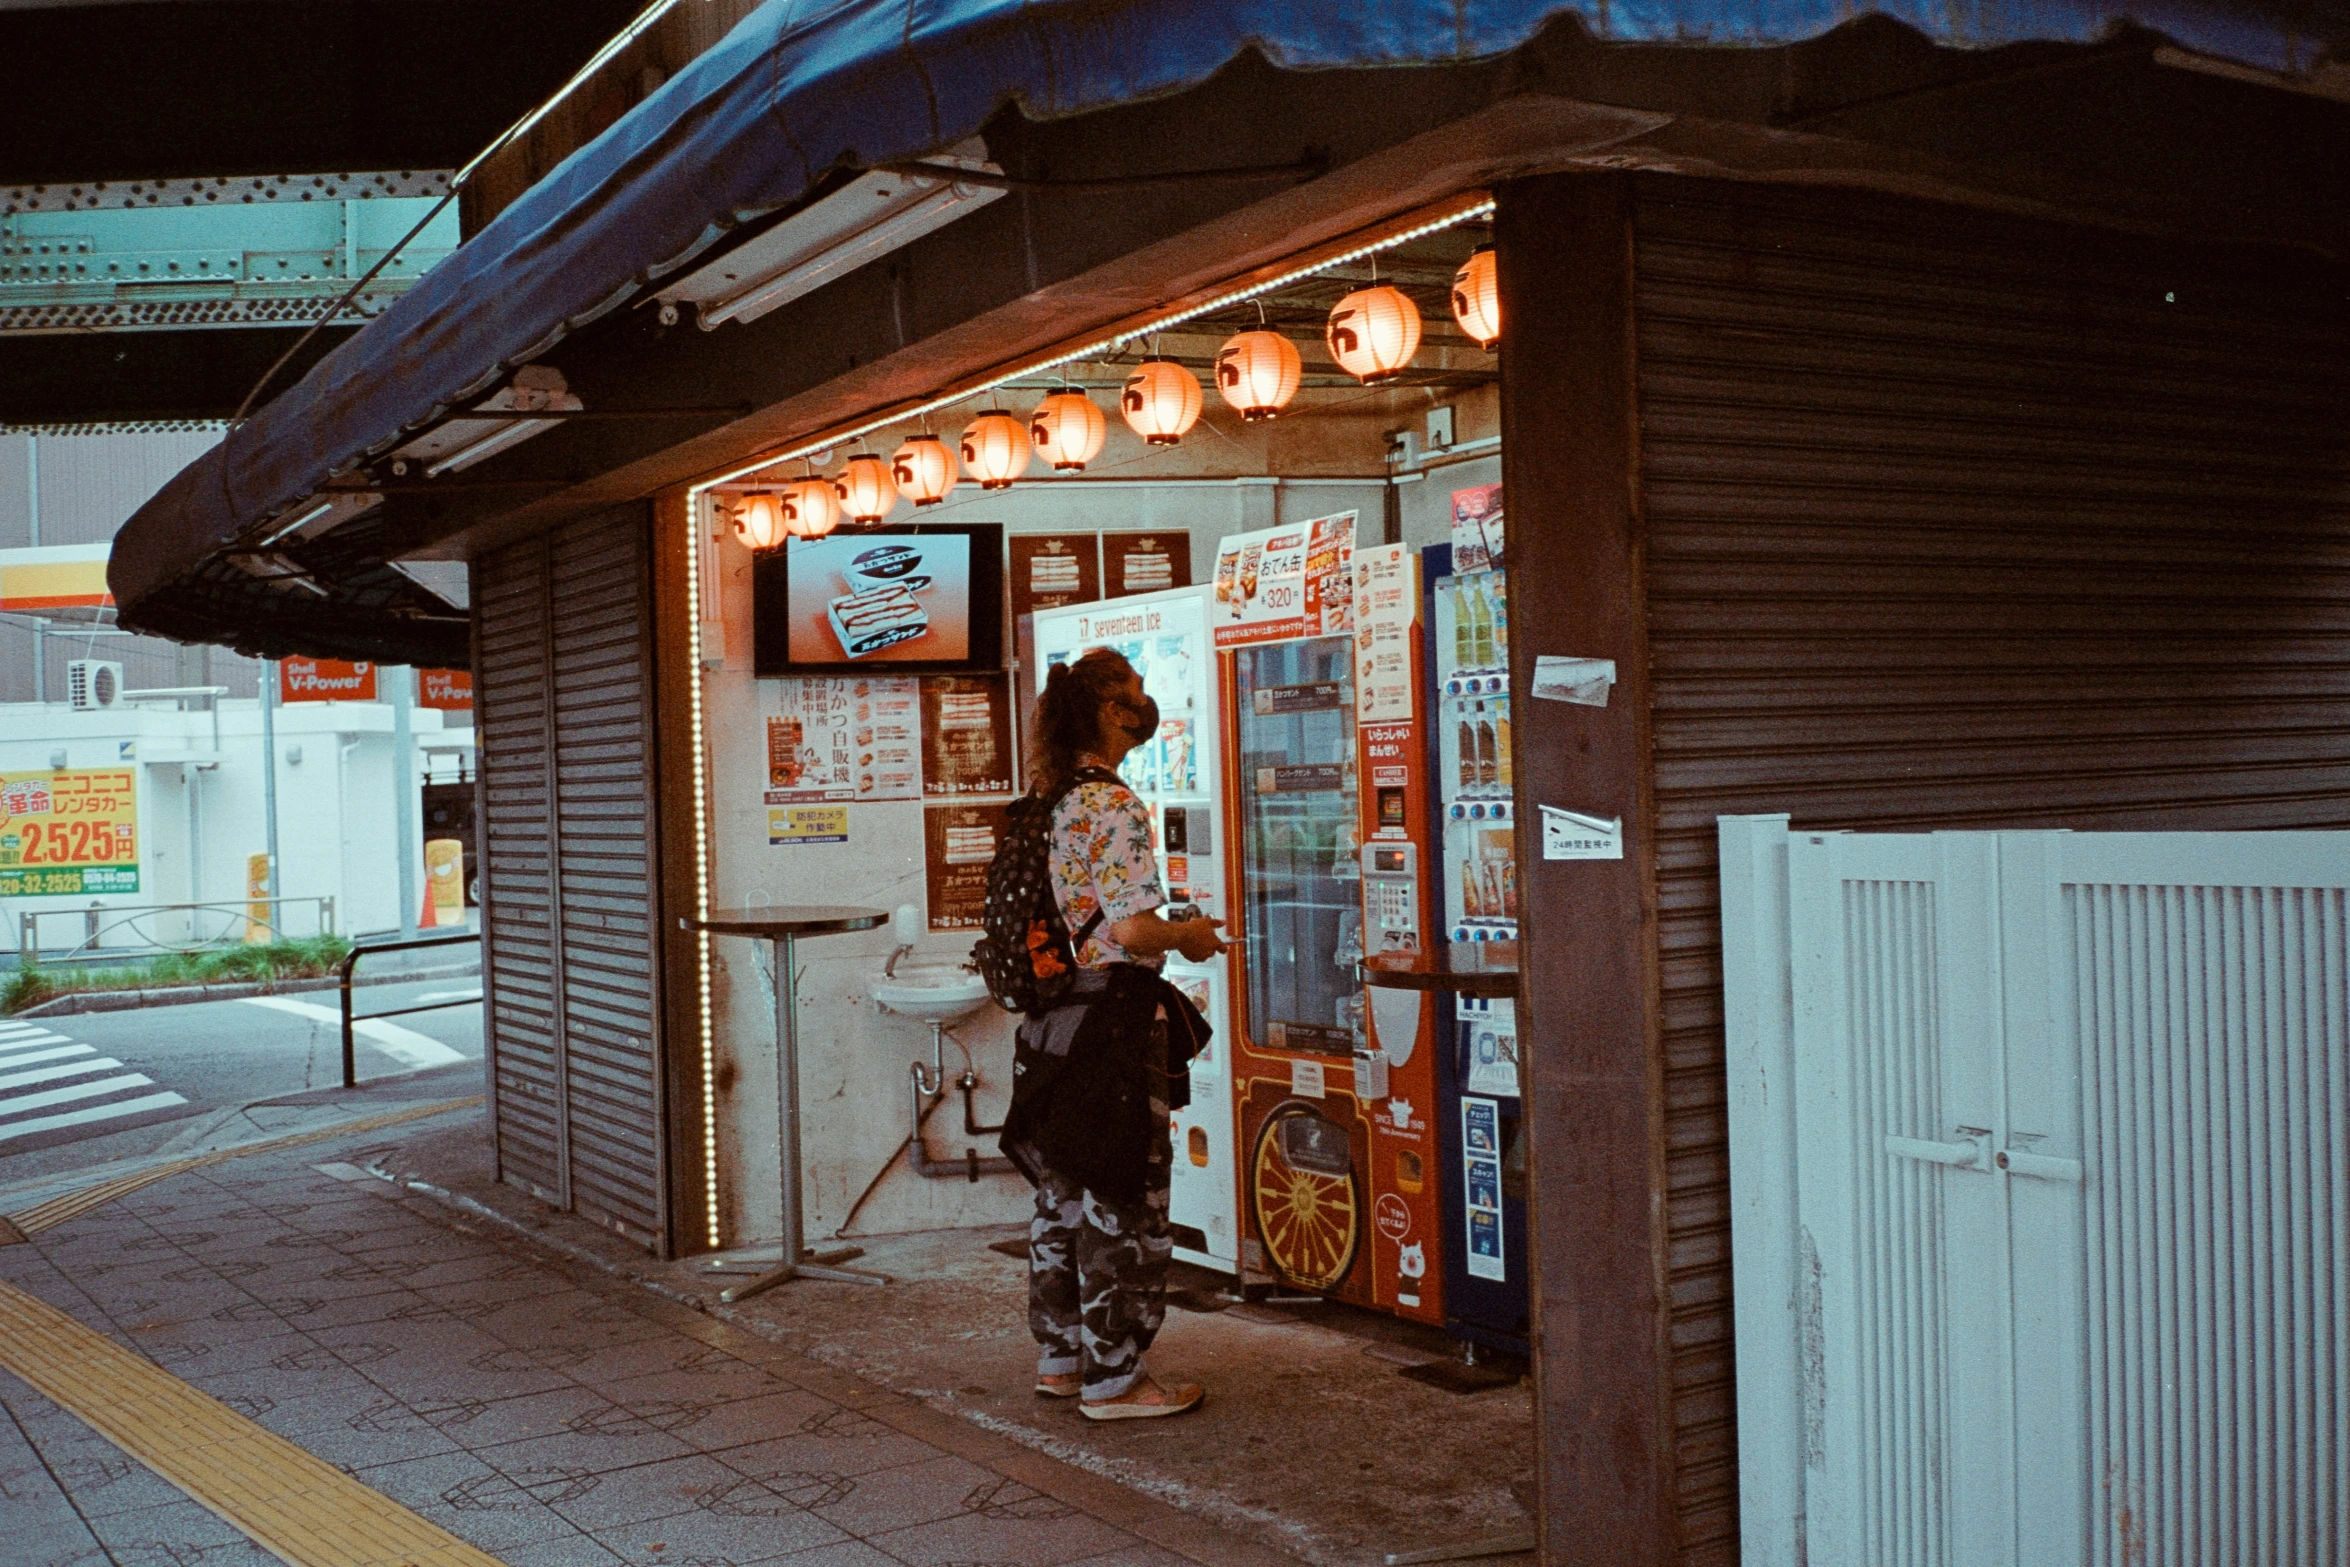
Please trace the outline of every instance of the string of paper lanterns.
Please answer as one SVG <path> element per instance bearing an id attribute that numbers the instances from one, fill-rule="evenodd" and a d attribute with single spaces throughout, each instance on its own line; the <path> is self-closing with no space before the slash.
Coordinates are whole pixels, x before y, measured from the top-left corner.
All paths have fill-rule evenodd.
<path id="1" fill-rule="evenodd" d="M 865 528 L 884 520 L 903 496 L 918 508 L 941 504 L 967 473 L 986 492 L 1008 488 L 1025 472 L 1033 455 L 1062 472 L 1081 471 L 1100 454 L 1108 431 L 1102 410 L 1083 392 L 1064 388 L 1043 398 L 1026 421 L 999 407 L 974 417 L 955 446 L 928 432 L 909 437 L 888 460 L 859 452 L 833 480 L 810 478 L 744 497 L 734 511 L 733 530 L 753 550 L 771 549 L 787 538 L 822 538 L 845 520 Z M 1423 320 L 1416 302 L 1392 284 L 1374 283 L 1347 293 L 1329 313 L 1324 339 L 1335 364 L 1366 387 L 1388 383 L 1410 365 L 1423 337 Z M 1213 365 L 1219 396 L 1248 423 L 1272 419 L 1292 402 L 1301 385 L 1303 366 L 1297 346 L 1280 332 L 1262 326 L 1235 334 L 1220 347 Z M 1150 446 L 1174 446 L 1196 425 L 1204 409 L 1201 382 L 1187 367 L 1155 354 L 1129 374 L 1118 403 L 1123 420 Z M 1496 253 L 1490 244 L 1477 247 L 1455 272 L 1450 292 L 1451 310 L 1462 331 L 1488 353 L 1497 350 L 1502 333 Z"/>

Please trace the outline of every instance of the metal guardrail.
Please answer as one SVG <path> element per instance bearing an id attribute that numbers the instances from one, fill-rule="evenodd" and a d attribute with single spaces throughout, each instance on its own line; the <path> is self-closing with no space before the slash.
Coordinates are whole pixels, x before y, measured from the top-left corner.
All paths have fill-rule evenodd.
<path id="1" fill-rule="evenodd" d="M 103 945 L 104 936 L 128 928 L 144 942 L 147 951 L 194 952 L 234 945 L 245 929 L 258 924 L 275 939 L 283 939 L 281 910 L 288 905 L 316 906 L 315 935 L 334 935 L 335 899 L 331 896 L 286 897 L 271 899 L 241 898 L 233 900 L 145 905 L 98 905 L 89 907 L 21 911 L 18 916 L 20 960 L 29 963 L 41 959 L 39 943 L 40 921 L 73 918 L 83 923 L 83 940 L 77 945 L 51 955 L 51 961 L 72 961 L 87 954 L 136 957 L 142 948 L 108 948 Z M 161 940 L 139 923 L 154 916 L 189 914 L 192 935 L 199 922 L 192 917 L 208 913 L 221 915 L 222 927 L 219 936 L 179 942 Z M 274 913 L 267 919 L 255 921 L 250 911 L 257 904 L 268 904 Z"/>
<path id="2" fill-rule="evenodd" d="M 484 999 L 480 994 L 467 998 L 432 1002 L 362 1014 L 354 1013 L 354 973 L 361 958 L 373 955 L 474 942 L 482 939 L 479 931 L 386 942 L 354 947 L 338 966 L 341 1021 L 342 1087 L 356 1088 L 355 1025 L 359 1022 L 474 1004 Z"/>

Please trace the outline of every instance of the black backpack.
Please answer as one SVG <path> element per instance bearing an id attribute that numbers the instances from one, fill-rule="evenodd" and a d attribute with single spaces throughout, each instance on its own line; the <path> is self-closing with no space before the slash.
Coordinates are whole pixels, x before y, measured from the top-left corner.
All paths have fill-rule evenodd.
<path id="1" fill-rule="evenodd" d="M 1050 860 L 1053 816 L 1063 798 L 1081 782 L 1120 782 L 1116 774 L 1098 767 L 1082 769 L 1050 797 L 1034 789 L 1008 807 L 1008 830 L 988 868 L 982 935 L 972 949 L 972 964 L 995 1002 L 1009 1012 L 1036 1014 L 1049 1010 L 1069 992 L 1077 975 L 1076 952 L 1101 924 L 1104 914 L 1099 908 L 1073 937 L 1067 928 L 1052 887 Z"/>

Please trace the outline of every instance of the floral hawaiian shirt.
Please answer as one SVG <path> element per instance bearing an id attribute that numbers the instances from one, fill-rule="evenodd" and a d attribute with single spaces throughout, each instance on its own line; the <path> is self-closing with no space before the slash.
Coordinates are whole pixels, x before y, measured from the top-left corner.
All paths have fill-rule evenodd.
<path id="1" fill-rule="evenodd" d="M 1101 924 L 1077 953 L 1079 967 L 1096 968 L 1127 961 L 1160 968 L 1164 956 L 1142 958 L 1131 955 L 1109 937 L 1109 927 L 1126 918 L 1162 907 L 1166 901 L 1156 856 L 1153 851 L 1147 809 L 1133 791 L 1120 782 L 1082 782 L 1061 801 L 1053 816 L 1050 873 L 1064 921 L 1073 939 L 1098 908 L 1105 914 Z"/>

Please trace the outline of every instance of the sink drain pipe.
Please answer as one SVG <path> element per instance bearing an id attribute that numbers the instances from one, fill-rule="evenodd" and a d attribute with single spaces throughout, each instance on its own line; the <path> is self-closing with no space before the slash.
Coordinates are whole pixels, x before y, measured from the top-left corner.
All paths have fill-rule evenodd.
<path id="1" fill-rule="evenodd" d="M 912 1127 L 906 1146 L 908 1160 L 915 1173 L 927 1179 L 963 1178 L 974 1185 L 983 1174 L 1018 1173 L 1010 1159 L 997 1155 L 983 1156 L 968 1146 L 961 1160 L 931 1160 L 922 1135 L 929 1116 L 943 1100 L 946 1088 L 942 1059 L 935 1074 L 917 1059 L 910 1067 Z M 962 1093 L 966 1134 L 974 1136 L 1001 1131 L 1001 1126 L 983 1126 L 976 1122 L 973 1094 L 978 1082 L 974 1073 L 967 1069 L 956 1082 Z"/>

